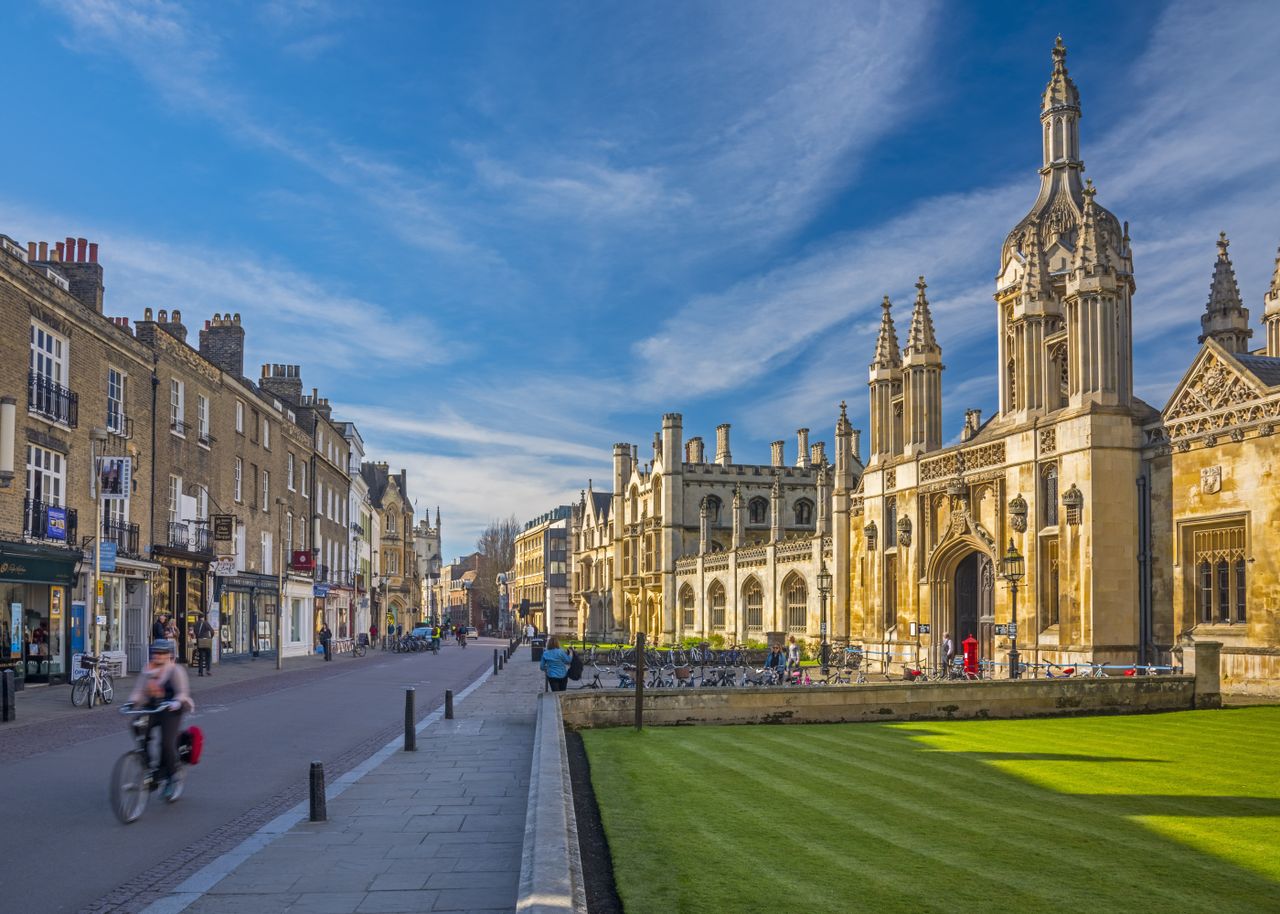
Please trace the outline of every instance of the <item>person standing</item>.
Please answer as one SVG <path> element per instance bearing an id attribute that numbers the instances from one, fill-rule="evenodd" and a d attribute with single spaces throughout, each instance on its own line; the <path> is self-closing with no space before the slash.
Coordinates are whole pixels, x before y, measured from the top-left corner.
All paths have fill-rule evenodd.
<path id="1" fill-rule="evenodd" d="M 800 647 L 796 640 L 795 636 L 791 636 L 787 651 L 787 667 L 788 671 L 798 672 L 800 668 Z"/>
<path id="2" fill-rule="evenodd" d="M 561 648 L 559 640 L 556 636 L 551 636 L 547 642 L 547 646 L 542 655 L 540 666 L 546 677 L 547 687 L 550 691 L 566 691 L 569 665 L 572 659 L 572 653 Z"/>
<path id="3" fill-rule="evenodd" d="M 376 622 L 372 622 L 369 629 L 370 647 L 377 647 L 378 627 Z"/>
<path id="4" fill-rule="evenodd" d="M 319 634 L 319 639 L 324 655 L 324 661 L 331 661 L 331 644 L 332 634 L 327 622 L 322 622 Z"/>
<path id="5" fill-rule="evenodd" d="M 198 676 L 212 675 L 211 668 L 211 660 L 213 640 L 215 632 L 207 617 L 207 613 L 201 613 L 196 629 L 197 662 Z"/>
<path id="6" fill-rule="evenodd" d="M 943 663 L 944 675 L 949 675 L 952 668 L 953 661 L 955 656 L 955 646 L 950 632 L 945 632 L 942 647 Z"/>
<path id="7" fill-rule="evenodd" d="M 537 628 L 533 623 L 529 623 L 526 627 L 525 637 L 526 643 L 530 642 L 537 634 Z"/>
<path id="8" fill-rule="evenodd" d="M 164 639 L 165 635 L 167 615 L 165 613 L 161 613 L 156 616 L 153 622 L 151 634 L 153 642 Z"/>

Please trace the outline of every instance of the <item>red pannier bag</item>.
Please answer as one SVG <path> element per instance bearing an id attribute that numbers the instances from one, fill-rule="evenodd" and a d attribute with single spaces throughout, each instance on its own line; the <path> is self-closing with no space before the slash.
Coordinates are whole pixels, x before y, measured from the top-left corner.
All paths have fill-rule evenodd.
<path id="1" fill-rule="evenodd" d="M 185 764 L 194 765 L 198 764 L 202 753 L 203 743 L 203 732 L 198 726 L 191 726 L 183 731 L 179 736 L 178 745 L 179 755 Z"/>

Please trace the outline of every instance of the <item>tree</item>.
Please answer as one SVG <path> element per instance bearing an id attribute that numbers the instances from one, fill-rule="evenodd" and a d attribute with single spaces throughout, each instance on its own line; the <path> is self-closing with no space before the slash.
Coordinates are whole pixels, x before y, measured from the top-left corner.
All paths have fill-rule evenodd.
<path id="1" fill-rule="evenodd" d="M 494 519 L 477 539 L 476 547 L 479 554 L 477 566 L 477 579 L 472 593 L 480 606 L 495 607 L 499 605 L 499 591 L 496 581 L 498 574 L 510 571 L 514 563 L 515 540 L 521 528 L 514 514 L 505 519 Z"/>

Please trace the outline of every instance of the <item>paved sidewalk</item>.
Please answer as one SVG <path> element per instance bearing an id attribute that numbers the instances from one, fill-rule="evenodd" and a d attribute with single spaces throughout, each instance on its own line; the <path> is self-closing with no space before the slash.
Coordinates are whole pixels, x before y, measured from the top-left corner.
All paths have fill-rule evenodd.
<path id="1" fill-rule="evenodd" d="M 455 703 L 455 720 L 448 721 L 432 716 L 419 727 L 416 752 L 406 753 L 397 744 L 343 789 L 328 801 L 328 822 L 314 823 L 294 819 L 267 826 L 244 844 L 250 855 L 235 851 L 195 875 L 148 911 L 226 914 L 249 912 L 312 912 L 316 914 L 418 911 L 513 911 L 516 905 L 535 730 L 536 700 L 544 679 L 524 646 L 507 666 Z"/>

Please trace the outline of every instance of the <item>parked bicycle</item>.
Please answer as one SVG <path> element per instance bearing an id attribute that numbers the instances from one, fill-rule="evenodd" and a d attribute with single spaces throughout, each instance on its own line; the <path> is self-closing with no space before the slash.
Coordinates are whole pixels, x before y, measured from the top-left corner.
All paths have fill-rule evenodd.
<path id="1" fill-rule="evenodd" d="M 360 633 L 352 644 L 351 652 L 354 657 L 363 657 L 366 653 L 368 646 L 368 636 L 364 633 Z"/>
<path id="2" fill-rule="evenodd" d="M 113 702 L 114 686 L 112 676 L 103 669 L 103 661 L 101 657 L 82 655 L 80 662 L 81 669 L 86 670 L 87 674 L 74 681 L 71 692 L 71 700 L 74 706 L 79 707 L 87 705 L 91 709 L 98 700 L 107 705 Z"/>

